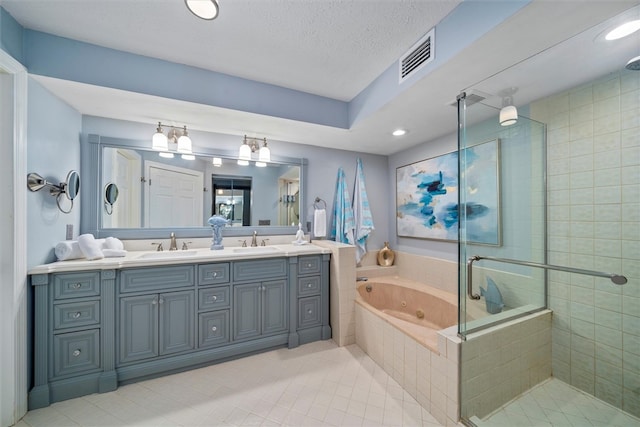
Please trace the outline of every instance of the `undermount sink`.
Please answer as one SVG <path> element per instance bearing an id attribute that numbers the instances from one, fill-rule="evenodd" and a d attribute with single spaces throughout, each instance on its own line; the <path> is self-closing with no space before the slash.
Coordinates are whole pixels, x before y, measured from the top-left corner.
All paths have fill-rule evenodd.
<path id="1" fill-rule="evenodd" d="M 255 247 L 244 247 L 234 248 L 233 251 L 235 253 L 252 254 L 263 253 L 271 253 L 279 251 L 280 250 L 276 247 L 270 246 L 259 246 Z"/>
<path id="2" fill-rule="evenodd" d="M 178 251 L 170 251 L 152 252 L 143 254 L 137 259 L 172 259 L 189 257 L 197 255 L 197 251 L 193 250 L 180 250 Z"/>

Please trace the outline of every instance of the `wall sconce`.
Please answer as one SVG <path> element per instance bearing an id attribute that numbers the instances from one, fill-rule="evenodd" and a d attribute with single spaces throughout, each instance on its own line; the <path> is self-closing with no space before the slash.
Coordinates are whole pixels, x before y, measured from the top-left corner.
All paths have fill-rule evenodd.
<path id="1" fill-rule="evenodd" d="M 30 191 L 36 192 L 46 187 L 49 187 L 49 194 L 55 197 L 57 206 L 60 211 L 66 214 L 70 213 L 73 207 L 73 201 L 78 194 L 80 185 L 80 180 L 79 173 L 72 169 L 68 174 L 65 182 L 60 183 L 56 185 L 45 180 L 43 177 L 36 173 L 29 173 L 27 176 L 27 185 Z M 71 202 L 69 210 L 65 211 L 60 204 L 61 195 L 65 195 Z"/>
<path id="2" fill-rule="evenodd" d="M 152 138 L 152 150 L 160 151 L 159 156 L 167 158 L 173 158 L 174 154 L 169 151 L 172 150 L 182 154 L 182 158 L 186 160 L 192 160 L 196 158 L 192 155 L 192 142 L 188 134 L 186 124 L 182 129 L 181 133 L 177 130 L 179 127 L 164 125 L 160 122 L 158 122 L 158 126 L 155 133 Z M 162 128 L 163 127 L 171 128 L 166 136 Z M 173 144 L 170 149 L 169 143 Z"/>
<path id="3" fill-rule="evenodd" d="M 238 164 L 246 167 L 252 159 L 252 153 L 258 151 L 258 159 L 256 162 L 256 166 L 261 167 L 266 167 L 267 163 L 271 161 L 270 150 L 267 145 L 266 138 L 261 139 L 248 137 L 245 135 L 241 146 L 239 150 L 238 159 Z M 260 142 L 264 144 L 260 147 Z"/>

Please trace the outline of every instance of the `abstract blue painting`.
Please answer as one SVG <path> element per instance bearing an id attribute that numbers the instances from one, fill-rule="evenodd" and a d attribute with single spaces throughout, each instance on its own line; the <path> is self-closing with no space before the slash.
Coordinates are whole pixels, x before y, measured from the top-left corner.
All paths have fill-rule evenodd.
<path id="1" fill-rule="evenodd" d="M 465 169 L 461 175 L 466 187 L 461 199 L 464 204 L 464 210 L 458 209 L 458 152 L 453 152 L 400 167 L 396 171 L 396 219 L 398 236 L 456 241 L 458 237 L 459 214 L 466 220 L 467 241 L 491 245 L 500 245 L 499 148 L 499 140 L 493 140 L 470 147 L 464 151 L 465 161 Z"/>

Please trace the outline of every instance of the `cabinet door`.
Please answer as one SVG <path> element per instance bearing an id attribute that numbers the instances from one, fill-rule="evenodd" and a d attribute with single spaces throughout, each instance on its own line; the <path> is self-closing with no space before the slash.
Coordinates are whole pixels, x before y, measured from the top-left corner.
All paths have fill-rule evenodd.
<path id="1" fill-rule="evenodd" d="M 262 334 L 271 334 L 288 330 L 287 323 L 287 291 L 286 280 L 277 280 L 277 281 L 262 282 L 262 294 L 263 300 L 262 304 L 263 312 L 263 323 Z"/>
<path id="2" fill-rule="evenodd" d="M 261 303 L 260 305 L 261 284 L 257 283 L 249 283 L 251 284 L 235 285 L 233 288 L 233 340 L 239 340 L 259 336 L 261 332 Z"/>
<path id="3" fill-rule="evenodd" d="M 128 362 L 150 358 L 158 356 L 158 316 L 157 312 L 158 298 L 158 294 L 151 294 L 149 295 L 126 297 L 120 299 L 120 362 Z"/>
<path id="4" fill-rule="evenodd" d="M 158 305 L 159 309 L 160 335 L 159 337 L 160 355 L 169 354 L 190 350 L 195 348 L 195 322 L 194 307 L 195 295 L 194 291 L 182 291 L 180 292 L 164 293 L 159 295 Z"/>

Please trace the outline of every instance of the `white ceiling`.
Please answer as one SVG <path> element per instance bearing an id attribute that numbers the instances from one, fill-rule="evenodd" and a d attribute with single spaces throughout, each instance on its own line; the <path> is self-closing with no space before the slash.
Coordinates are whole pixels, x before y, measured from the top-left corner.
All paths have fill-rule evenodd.
<path id="1" fill-rule="evenodd" d="M 182 0 L 3 0 L 1 5 L 24 27 L 120 50 L 163 59 L 345 101 L 350 101 L 456 6 L 460 0 L 220 0 L 220 16 L 214 21 L 198 20 L 187 11 Z M 270 117 L 42 77 L 37 77 L 47 87 L 83 114 L 152 123 L 160 117 L 169 117 L 193 129 L 238 135 L 254 133 L 271 139 L 387 155 L 456 131 L 456 109 L 448 106 L 461 90 L 472 88 L 494 95 L 509 87 L 518 87 L 514 101 L 520 105 L 624 67 L 625 61 L 639 53 L 640 39 L 635 37 L 615 45 L 604 43 L 598 35 L 611 24 L 603 21 L 635 6 L 627 13 L 638 19 L 638 0 L 534 1 L 372 114 L 347 130 Z M 407 136 L 394 139 L 389 132 L 400 125 L 409 129 Z M 498 106 L 499 98 L 487 100 Z"/>

